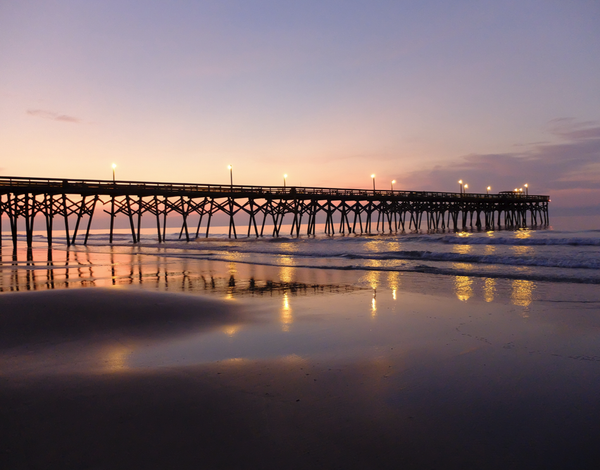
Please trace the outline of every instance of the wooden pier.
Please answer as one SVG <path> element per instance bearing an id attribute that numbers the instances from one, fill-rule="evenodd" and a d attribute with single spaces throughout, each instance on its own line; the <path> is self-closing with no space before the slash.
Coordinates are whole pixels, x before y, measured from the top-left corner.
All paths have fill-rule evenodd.
<path id="1" fill-rule="evenodd" d="M 58 217 L 64 221 L 67 245 L 76 244 L 78 235 L 87 243 L 94 213 L 98 205 L 108 206 L 110 244 L 113 240 L 115 217 L 120 216 L 128 218 L 133 243 L 139 243 L 143 215 L 150 216 L 155 220 L 158 242 L 165 242 L 167 215 L 178 214 L 182 221 L 180 236 L 188 241 L 201 235 L 208 238 L 214 214 L 224 213 L 229 219 L 229 237 L 238 237 L 239 221 L 243 214 L 245 236 L 263 237 L 266 225 L 272 228 L 272 237 L 280 236 L 284 217 L 292 218 L 291 235 L 316 235 L 317 217 L 325 221 L 325 234 L 340 233 L 390 233 L 417 230 L 463 230 L 467 228 L 490 229 L 505 227 L 524 227 L 528 225 L 547 225 L 549 196 L 524 194 L 519 192 L 488 194 L 440 192 L 268 186 L 218 185 L 98 180 L 0 177 L 0 216 L 6 215 L 9 221 L 13 245 L 16 249 L 19 220 L 24 222 L 27 246 L 32 247 L 35 217 L 45 222 L 48 246 L 52 244 L 53 220 Z"/>

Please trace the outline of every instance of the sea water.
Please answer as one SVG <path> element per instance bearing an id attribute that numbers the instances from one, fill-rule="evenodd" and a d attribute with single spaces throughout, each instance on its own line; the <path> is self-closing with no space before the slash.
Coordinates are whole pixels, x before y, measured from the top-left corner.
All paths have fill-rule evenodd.
<path id="1" fill-rule="evenodd" d="M 257 238 L 249 237 L 231 239 L 224 233 L 187 242 L 179 240 L 177 232 L 170 233 L 165 243 L 158 244 L 151 230 L 143 234 L 139 248 L 140 253 L 182 258 L 301 268 L 395 272 L 417 272 L 443 275 L 517 279 L 541 281 L 598 284 L 600 280 L 600 230 L 568 230 L 553 228 L 525 228 L 516 230 L 471 231 L 436 233 L 409 233 L 366 235 L 344 235 L 305 237 L 286 236 Z M 91 235 L 90 246 L 103 247 L 107 241 L 105 233 Z M 132 246 L 125 232 L 116 239 L 116 246 Z"/>
<path id="2" fill-rule="evenodd" d="M 536 282 L 591 284 L 600 284 L 600 229 L 565 229 L 568 225 L 510 230 L 403 233 L 382 233 L 373 235 L 339 234 L 328 236 L 323 233 L 313 236 L 248 237 L 228 238 L 226 227 L 217 227 L 213 236 L 193 239 L 189 242 L 181 239 L 179 229 L 168 229 L 165 243 L 158 243 L 156 233 L 151 229 L 142 229 L 140 244 L 132 244 L 129 231 L 121 229 L 114 234 L 113 244 L 109 246 L 107 230 L 93 230 L 86 246 L 79 244 L 70 247 L 65 262 L 57 262 L 56 255 L 51 259 L 53 268 L 69 268 L 69 256 L 78 257 L 71 267 L 81 268 L 88 263 L 95 266 L 97 278 L 103 264 L 113 266 L 113 273 L 104 273 L 108 278 L 115 275 L 114 265 L 130 264 L 121 257 L 125 254 L 158 258 L 166 262 L 179 263 L 185 262 L 192 275 L 194 270 L 188 263 L 219 262 L 287 269 L 365 273 L 420 273 L 451 278 L 467 276 L 471 279 L 503 279 Z M 23 253 L 15 257 L 11 249 L 10 238 L 4 236 L 3 266 L 44 269 L 48 267 L 49 255 L 41 254 L 27 260 Z M 45 253 L 46 239 L 41 231 L 34 236 L 34 248 L 41 253 Z M 53 240 L 54 251 L 61 252 L 67 248 L 58 233 Z M 8 271 L 4 270 L 2 290 L 10 290 Z M 110 254 L 114 259 L 100 262 L 97 257 Z M 22 252 L 25 244 L 24 237 L 20 234 L 19 247 Z M 82 253 L 97 258 L 92 261 L 81 259 Z M 289 228 L 283 227 L 281 234 L 289 233 Z M 114 255 L 122 255 L 115 264 Z"/>

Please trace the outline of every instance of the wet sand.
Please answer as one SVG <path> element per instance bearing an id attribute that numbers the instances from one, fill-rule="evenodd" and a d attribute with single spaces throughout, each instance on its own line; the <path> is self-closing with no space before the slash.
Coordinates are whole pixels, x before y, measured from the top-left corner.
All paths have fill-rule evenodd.
<path id="1" fill-rule="evenodd" d="M 376 294 L 366 290 L 301 297 L 282 295 L 240 300 L 222 300 L 198 295 L 155 292 L 132 287 L 74 289 L 0 295 L 0 460 L 3 468 L 486 468 L 594 468 L 600 427 L 600 348 L 597 341 L 600 324 L 597 302 L 540 302 L 468 300 L 437 293 L 423 294 L 379 289 Z"/>

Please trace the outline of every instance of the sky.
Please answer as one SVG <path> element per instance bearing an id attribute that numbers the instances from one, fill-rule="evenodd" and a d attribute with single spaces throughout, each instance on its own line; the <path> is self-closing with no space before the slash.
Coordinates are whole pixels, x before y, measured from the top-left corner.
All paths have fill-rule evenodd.
<path id="1" fill-rule="evenodd" d="M 97 179 L 111 179 L 113 162 L 118 180 L 228 184 L 228 165 L 232 165 L 234 184 L 282 185 L 286 173 L 288 185 L 371 188 L 373 172 L 377 188 L 386 189 L 396 179 L 395 189 L 457 191 L 462 178 L 473 192 L 510 190 L 528 183 L 532 194 L 550 194 L 555 213 L 600 214 L 600 2 L 595 0 L 443 1 L 326 0 L 112 1 L 0 1 L 0 175 Z"/>

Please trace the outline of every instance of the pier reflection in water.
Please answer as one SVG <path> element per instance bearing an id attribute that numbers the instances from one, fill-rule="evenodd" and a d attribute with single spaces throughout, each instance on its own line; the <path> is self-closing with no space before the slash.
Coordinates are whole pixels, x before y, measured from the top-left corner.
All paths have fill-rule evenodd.
<path id="1" fill-rule="evenodd" d="M 69 288 L 135 285 L 161 291 L 215 294 L 229 299 L 244 296 L 284 295 L 284 309 L 289 310 L 289 296 L 349 292 L 361 288 L 346 284 L 310 281 L 300 282 L 294 280 L 296 268 L 289 266 L 262 268 L 257 272 L 257 266 L 232 262 L 225 263 L 157 255 L 147 255 L 127 249 L 121 252 L 114 250 L 104 252 L 92 251 L 84 247 L 75 248 L 39 249 L 2 252 L 2 264 L 0 268 L 0 292 L 38 291 Z M 291 317 L 287 312 L 286 317 L 289 324 Z"/>
<path id="2" fill-rule="evenodd" d="M 475 301 L 508 303 L 526 309 L 533 301 L 545 298 L 547 286 L 540 287 L 536 282 L 516 279 L 488 278 L 469 276 L 446 276 L 409 273 L 398 271 L 385 271 L 385 261 L 371 260 L 369 265 L 373 270 L 343 270 L 299 268 L 291 265 L 295 262 L 293 255 L 281 255 L 280 266 L 268 266 L 228 261 L 215 261 L 194 258 L 180 250 L 174 252 L 164 248 L 142 251 L 137 247 L 56 247 L 52 249 L 40 246 L 31 250 L 23 249 L 15 252 L 5 246 L 2 252 L 2 263 L 0 267 L 0 292 L 10 292 L 88 287 L 103 287 L 132 285 L 160 291 L 212 294 L 227 299 L 234 299 L 240 297 L 273 295 L 282 296 L 281 319 L 283 324 L 290 324 L 293 318 L 290 300 L 292 296 L 344 293 L 360 290 L 370 291 L 372 295 L 369 300 L 371 317 L 375 317 L 378 311 L 377 298 L 388 298 L 402 305 L 401 291 L 430 294 L 434 288 L 436 295 L 446 295 L 462 302 Z M 468 272 L 469 263 L 452 263 Z"/>

